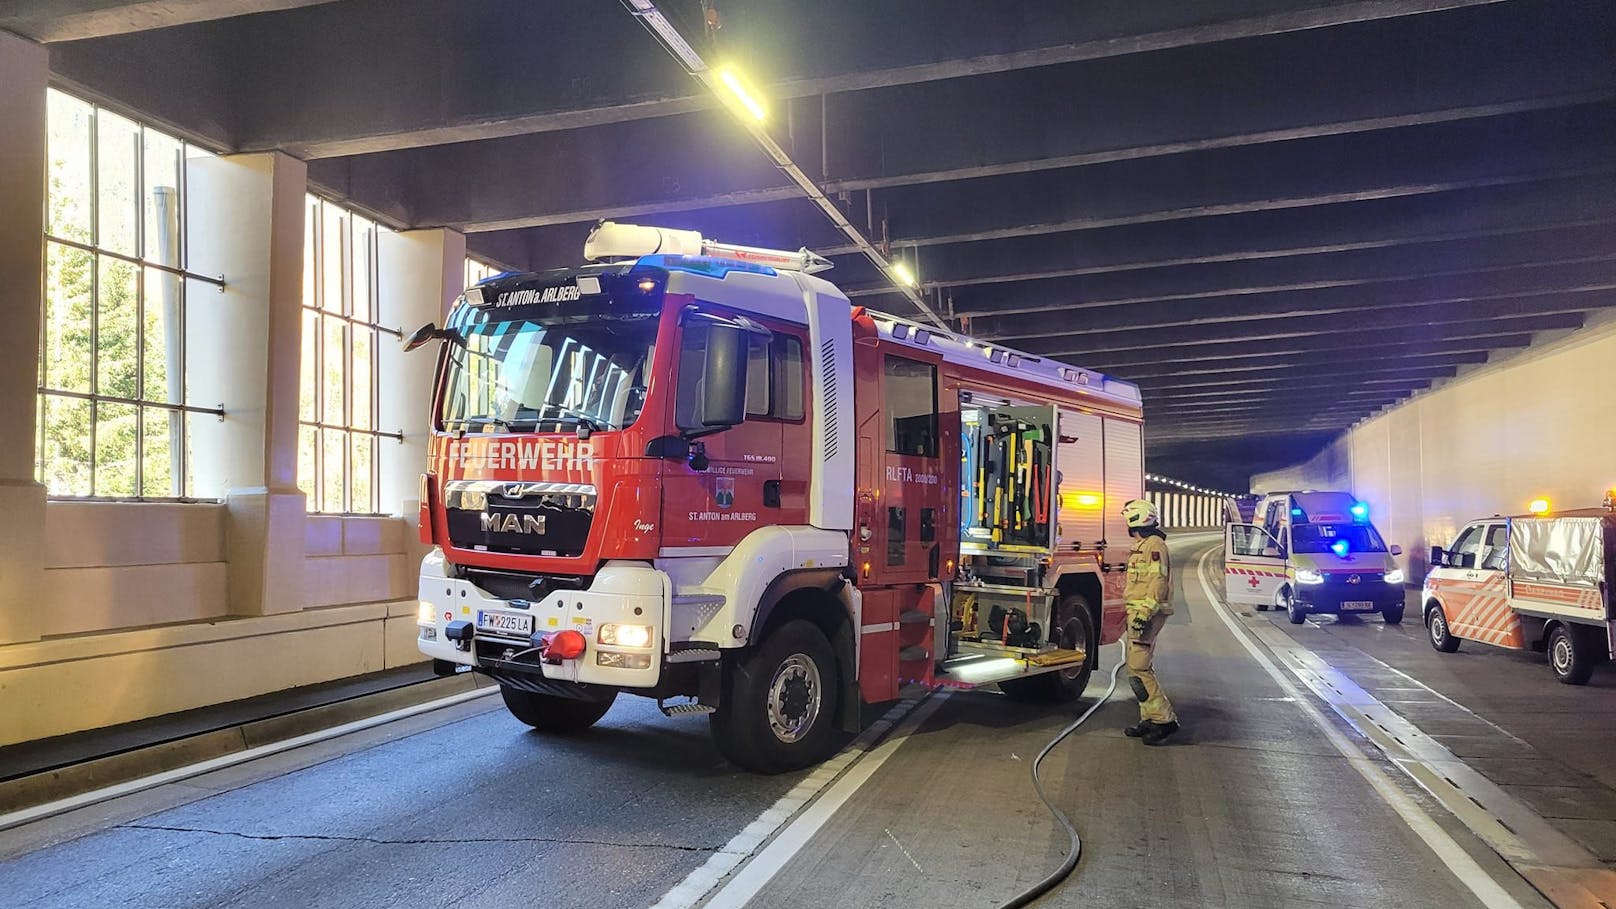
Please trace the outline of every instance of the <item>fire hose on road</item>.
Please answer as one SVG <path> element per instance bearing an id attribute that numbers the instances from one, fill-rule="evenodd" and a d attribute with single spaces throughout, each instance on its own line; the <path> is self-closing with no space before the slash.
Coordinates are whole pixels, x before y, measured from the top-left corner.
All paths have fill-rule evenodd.
<path id="1" fill-rule="evenodd" d="M 1040 881 L 1001 904 L 999 909 L 1016 909 L 1029 905 L 1067 878 L 1075 868 L 1081 856 L 1082 841 L 1078 831 L 1066 814 L 1050 799 L 1042 784 L 1039 773 L 1041 762 L 1063 741 L 1081 726 L 1102 706 L 1107 703 L 1114 692 L 1124 663 L 1120 660 L 1112 669 L 1106 693 L 1091 705 L 1071 723 L 1058 732 L 1043 748 L 1030 765 L 1031 780 L 1039 798 L 1060 826 L 1066 830 L 1070 838 L 1066 857 L 1060 866 Z"/>

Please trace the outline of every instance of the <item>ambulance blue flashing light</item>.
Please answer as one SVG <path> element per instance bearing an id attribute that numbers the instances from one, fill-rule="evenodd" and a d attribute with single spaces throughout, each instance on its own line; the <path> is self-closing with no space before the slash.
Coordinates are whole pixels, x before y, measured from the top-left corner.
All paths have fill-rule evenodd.
<path id="1" fill-rule="evenodd" d="M 639 257 L 636 265 L 707 276 L 722 279 L 732 272 L 740 272 L 773 276 L 778 274 L 774 268 L 764 265 L 714 257 L 660 254 Z"/>
<path id="2" fill-rule="evenodd" d="M 1355 520 L 1361 522 L 1367 519 L 1369 510 L 1367 505 L 1362 502 L 1354 503 L 1350 508 L 1350 512 Z"/>
<path id="3" fill-rule="evenodd" d="M 1291 515 L 1294 517 L 1301 517 L 1303 514 L 1303 510 L 1299 508 L 1291 508 Z"/>
<path id="4" fill-rule="evenodd" d="M 1346 557 L 1351 547 L 1346 540 L 1338 540 L 1330 544 L 1330 549 L 1339 557 Z"/>

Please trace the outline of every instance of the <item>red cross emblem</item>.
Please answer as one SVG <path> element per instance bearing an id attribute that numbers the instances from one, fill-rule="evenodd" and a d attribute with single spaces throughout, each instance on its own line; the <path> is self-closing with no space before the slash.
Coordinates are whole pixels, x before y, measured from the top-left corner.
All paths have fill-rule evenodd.
<path id="1" fill-rule="evenodd" d="M 1248 582 L 1248 586 L 1254 589 L 1258 587 L 1260 583 L 1259 579 L 1254 575 L 1249 578 Z"/>

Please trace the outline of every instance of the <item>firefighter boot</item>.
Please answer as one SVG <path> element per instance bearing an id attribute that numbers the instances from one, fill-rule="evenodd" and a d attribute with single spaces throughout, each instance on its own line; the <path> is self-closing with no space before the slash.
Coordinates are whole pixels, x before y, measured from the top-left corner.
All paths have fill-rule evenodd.
<path id="1" fill-rule="evenodd" d="M 1151 729 L 1153 725 L 1150 721 L 1142 720 L 1133 726 L 1125 727 L 1123 731 L 1125 736 L 1132 738 L 1140 738 L 1146 735 Z"/>
<path id="2" fill-rule="evenodd" d="M 1156 746 L 1164 744 L 1167 738 L 1180 729 L 1179 725 L 1175 720 L 1162 724 L 1148 723 L 1148 729 L 1142 734 L 1141 739 L 1145 745 Z"/>

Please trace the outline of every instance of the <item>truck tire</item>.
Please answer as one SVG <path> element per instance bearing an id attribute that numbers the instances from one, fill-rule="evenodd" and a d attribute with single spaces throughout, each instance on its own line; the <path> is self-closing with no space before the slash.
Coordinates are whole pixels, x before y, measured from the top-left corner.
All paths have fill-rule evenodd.
<path id="1" fill-rule="evenodd" d="M 1009 680 L 999 683 L 1000 690 L 1017 701 L 1048 702 L 1070 702 L 1080 698 L 1087 686 L 1092 672 L 1093 656 L 1097 642 L 1090 608 L 1086 596 L 1072 594 L 1061 598 L 1057 604 L 1059 637 L 1055 641 L 1060 647 L 1074 649 L 1081 645 L 1089 656 L 1079 668 L 1058 670 L 1026 678 Z"/>
<path id="2" fill-rule="evenodd" d="M 1556 677 L 1562 684 L 1581 685 L 1588 682 L 1597 659 L 1597 654 L 1587 634 L 1582 633 L 1580 628 L 1558 623 L 1549 633 L 1546 643 L 1546 650 L 1550 666 Z"/>
<path id="3" fill-rule="evenodd" d="M 802 768 L 828 758 L 836 743 L 835 719 L 841 687 L 835 655 L 823 633 L 813 624 L 801 619 L 789 621 L 770 632 L 759 647 L 727 666 L 721 706 L 709 719 L 718 750 L 733 764 L 756 773 L 774 774 Z"/>
<path id="4" fill-rule="evenodd" d="M 1426 625 L 1429 639 L 1434 649 L 1444 653 L 1455 653 L 1459 648 L 1461 640 L 1452 634 L 1446 618 L 1445 613 L 1440 605 L 1433 604 L 1426 612 Z"/>
<path id="5" fill-rule="evenodd" d="M 1404 618 L 1406 606 L 1402 603 L 1395 606 L 1385 608 L 1381 612 L 1385 624 L 1390 625 L 1400 625 Z"/>
<path id="6" fill-rule="evenodd" d="M 580 732 L 592 726 L 608 712 L 616 697 L 615 690 L 601 700 L 588 700 L 541 694 L 501 685 L 501 695 L 508 710 L 515 718 L 541 732 L 565 734 Z"/>

